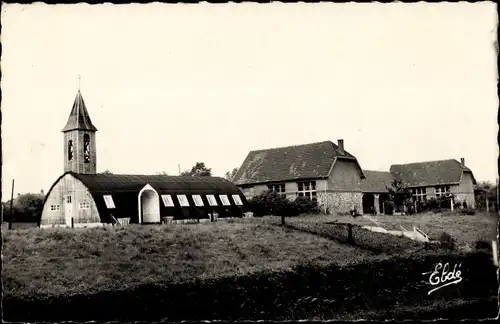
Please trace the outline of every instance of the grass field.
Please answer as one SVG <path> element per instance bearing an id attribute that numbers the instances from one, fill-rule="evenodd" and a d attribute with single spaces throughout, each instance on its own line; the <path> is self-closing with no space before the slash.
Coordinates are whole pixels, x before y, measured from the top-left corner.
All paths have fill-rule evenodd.
<path id="1" fill-rule="evenodd" d="M 495 213 L 478 212 L 474 215 L 470 215 L 430 213 L 404 216 L 392 216 L 388 215 L 374 216 L 369 216 L 377 222 L 375 223 L 365 217 L 358 217 L 330 215 L 309 215 L 291 218 L 287 218 L 286 222 L 290 224 L 313 222 L 314 223 L 328 223 L 335 222 L 371 226 L 378 224 L 388 230 L 401 230 L 401 226 L 408 230 L 413 230 L 413 225 L 434 239 L 438 239 L 442 232 L 446 232 L 456 239 L 460 246 L 468 245 L 472 246 L 476 241 L 481 240 L 491 241 L 497 239 L 499 216 Z M 274 216 L 272 220 L 268 217 L 265 221 L 278 223 L 278 218 Z"/>
<path id="2" fill-rule="evenodd" d="M 123 288 L 149 283 L 179 282 L 199 278 L 209 278 L 231 275 L 238 275 L 267 270 L 287 269 L 301 262 L 349 264 L 377 257 L 370 252 L 339 244 L 317 236 L 266 224 L 226 222 L 189 225 L 163 226 L 130 226 L 122 228 L 74 229 L 35 229 L 4 232 L 3 238 L 3 274 L 4 296 L 15 295 L 65 295 Z"/>
<path id="3" fill-rule="evenodd" d="M 247 294 L 255 294 L 255 302 L 270 297 L 265 291 L 267 285 L 278 295 L 286 295 L 292 286 L 305 297 L 314 286 L 304 283 L 308 288 L 301 288 L 297 280 L 309 280 L 293 273 L 298 265 L 310 270 L 312 280 L 324 280 L 321 267 L 335 267 L 330 278 L 318 287 L 333 285 L 322 293 L 326 296 L 333 294 L 343 306 L 324 305 L 318 308 L 314 304 L 303 306 L 303 312 L 288 313 L 291 301 L 268 301 L 267 305 L 246 305 L 248 314 L 253 314 L 255 309 L 277 309 L 281 304 L 283 315 L 271 319 L 300 319 L 305 317 L 320 319 L 353 319 L 357 316 L 377 317 L 373 313 L 381 314 L 373 304 L 376 296 L 384 295 L 386 305 L 407 299 L 406 312 L 421 307 L 414 303 L 424 293 L 421 272 L 435 265 L 425 258 L 433 253 L 422 251 L 416 254 L 421 244 L 408 239 L 386 234 L 374 233 L 356 226 L 353 234 L 356 244 L 347 244 L 338 238 L 345 234 L 331 223 L 348 222 L 359 225 L 374 225 L 369 219 L 336 216 L 308 215 L 285 219 L 288 227 L 277 226 L 280 222 L 280 217 L 263 217 L 213 223 L 148 226 L 131 225 L 126 227 L 83 229 L 31 229 L 2 231 L 3 249 L 2 270 L 3 296 L 9 301 L 16 300 L 20 315 L 27 302 L 34 298 L 42 303 L 39 307 L 42 314 L 46 306 L 43 302 L 43 298 L 70 298 L 108 292 L 121 292 L 141 297 L 141 287 L 165 287 L 175 285 L 182 287 L 153 293 L 157 288 L 149 288 L 145 296 L 165 294 L 169 296 L 179 289 L 176 299 L 191 298 L 194 304 L 197 298 L 181 295 L 191 289 L 195 295 L 198 288 L 183 286 L 195 282 L 205 282 L 220 288 L 206 288 L 209 294 L 215 294 L 213 298 L 232 303 L 232 297 L 248 300 Z M 425 214 L 414 216 L 379 216 L 374 219 L 388 229 L 402 225 L 410 230 L 414 225 L 431 236 L 438 236 L 444 230 L 464 244 L 472 245 L 478 239 L 495 239 L 497 222 L 494 215 L 479 214 L 471 216 Z M 441 309 L 451 309 L 456 305 L 481 308 L 481 301 L 470 303 L 466 299 L 477 295 L 489 297 L 489 293 L 471 294 L 481 284 L 470 281 L 457 296 L 469 296 L 451 301 L 427 301 L 421 310 L 429 315 Z M 338 310 L 348 307 L 350 298 L 365 309 L 357 313 L 339 314 Z M 374 279 L 390 280 L 393 273 L 398 276 L 391 279 L 399 286 L 385 289 L 375 287 L 382 284 Z M 263 273 L 282 273 L 291 273 L 280 279 L 257 279 Z M 353 284 L 355 272 L 367 281 L 363 284 Z M 110 295 L 102 300 L 118 300 L 117 305 L 128 304 Z M 362 294 L 370 292 L 371 296 L 367 302 Z M 164 311 L 165 304 L 158 304 L 159 313 Z M 468 280 L 479 278 L 475 271 Z M 253 285 L 265 285 L 253 292 Z M 220 289 L 228 291 L 222 299 Z M 405 274 L 415 272 L 408 280 Z M 170 309 L 180 309 L 181 304 Z M 485 265 L 478 265 L 483 272 Z M 206 300 L 200 299 L 199 303 L 204 304 Z M 285 280 L 278 284 L 275 280 Z"/>
<path id="4" fill-rule="evenodd" d="M 429 213 L 412 216 L 381 216 L 371 217 L 387 229 L 400 229 L 400 225 L 408 230 L 412 230 L 414 225 L 415 226 L 434 239 L 438 239 L 442 232 L 446 232 L 456 239 L 457 243 L 462 247 L 473 246 L 476 241 L 481 240 L 489 241 L 496 240 L 498 231 L 498 215 L 494 213 L 488 213 L 484 212 L 473 215 L 443 214 L 439 214 Z M 355 218 L 354 223 L 365 225 L 373 225 L 373 222 L 364 218 Z"/>

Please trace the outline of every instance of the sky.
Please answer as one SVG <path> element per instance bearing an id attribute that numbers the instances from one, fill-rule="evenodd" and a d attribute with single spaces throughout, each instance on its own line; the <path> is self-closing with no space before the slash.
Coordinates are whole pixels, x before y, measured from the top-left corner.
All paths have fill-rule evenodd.
<path id="1" fill-rule="evenodd" d="M 63 139 L 61 131 L 67 120 L 78 89 L 78 75 L 81 75 L 80 88 L 93 123 L 97 128 L 97 172 L 148 174 L 164 171 L 174 176 L 201 160 L 218 176 L 241 165 L 250 150 L 343 139 L 346 150 L 357 157 L 363 169 L 388 171 L 391 164 L 463 157 L 478 181 L 494 181 L 497 177 L 497 125 L 496 8 L 493 2 L 471 3 L 358 4 L 354 3 L 245 4 L 49 5 L 41 4 L 25 5 L 3 4 L 2 9 L 2 159 L 2 201 L 10 197 L 12 178 L 15 182 L 14 193 L 47 191 L 63 170 Z"/>

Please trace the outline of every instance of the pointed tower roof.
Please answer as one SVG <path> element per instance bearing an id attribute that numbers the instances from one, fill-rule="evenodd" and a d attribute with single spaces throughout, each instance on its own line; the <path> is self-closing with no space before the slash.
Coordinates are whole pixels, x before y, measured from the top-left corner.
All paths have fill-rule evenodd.
<path id="1" fill-rule="evenodd" d="M 82 96 L 80 90 L 78 90 L 71 112 L 66 125 L 61 132 L 65 132 L 73 130 L 78 130 L 97 131 L 97 129 L 92 123 L 89 114 L 87 110 Z"/>

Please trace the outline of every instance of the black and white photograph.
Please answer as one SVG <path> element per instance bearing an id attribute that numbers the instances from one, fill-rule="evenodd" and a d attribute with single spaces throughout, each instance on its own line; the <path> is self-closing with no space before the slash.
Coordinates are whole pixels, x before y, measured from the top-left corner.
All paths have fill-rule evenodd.
<path id="1" fill-rule="evenodd" d="M 77 322 L 284 321 L 433 320 L 494 319 L 498 317 L 499 131 L 497 4 L 492 1 L 475 2 L 361 3 L 207 3 L 89 4 L 1 3 L 1 82 L 2 320 L 8 322 Z"/>

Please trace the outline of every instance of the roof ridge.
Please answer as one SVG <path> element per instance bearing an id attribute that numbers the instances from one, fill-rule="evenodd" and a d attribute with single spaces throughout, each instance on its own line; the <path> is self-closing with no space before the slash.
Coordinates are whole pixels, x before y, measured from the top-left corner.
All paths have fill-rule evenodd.
<path id="1" fill-rule="evenodd" d="M 390 171 L 386 171 L 374 170 L 368 170 L 364 169 L 363 172 L 370 172 L 385 173 L 390 173 Z"/>
<path id="2" fill-rule="evenodd" d="M 329 143 L 333 144 L 333 148 L 337 147 L 336 146 L 331 140 L 324 140 L 326 141 L 321 141 L 309 143 L 299 144 L 283 146 L 271 147 L 273 148 L 259 149 L 252 150 L 249 152 L 256 152 L 269 151 L 279 149 L 290 148 L 294 148 L 304 146 L 309 146 L 321 144 L 325 143 Z"/>
<path id="3" fill-rule="evenodd" d="M 221 176 L 187 176 L 175 175 L 153 174 L 143 174 L 133 173 L 129 174 L 125 173 L 110 173 L 112 174 L 107 173 L 99 172 L 101 173 L 89 174 L 83 174 L 75 173 L 73 174 L 88 176 L 130 176 L 145 177 L 143 176 L 150 177 L 163 177 L 178 178 L 182 177 L 199 178 L 206 178 L 219 179 L 228 180 Z M 68 171 L 71 172 L 73 171 Z"/>
<path id="4" fill-rule="evenodd" d="M 416 162 L 404 163 L 392 164 L 391 167 L 394 166 L 403 166 L 421 164 L 430 163 L 441 162 L 454 161 L 460 164 L 461 163 L 457 160 L 453 158 L 449 158 L 451 159 L 446 159 L 432 160 Z"/>

